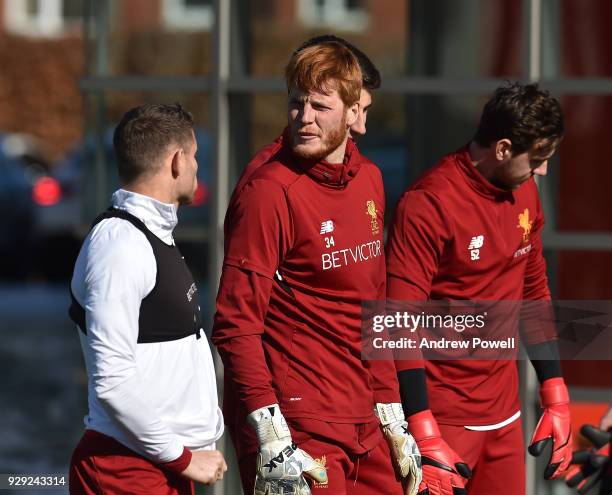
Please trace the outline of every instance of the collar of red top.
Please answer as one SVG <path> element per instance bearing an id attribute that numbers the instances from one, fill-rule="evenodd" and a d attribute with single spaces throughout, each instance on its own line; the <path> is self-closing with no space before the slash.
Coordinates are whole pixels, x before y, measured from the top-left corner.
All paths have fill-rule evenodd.
<path id="1" fill-rule="evenodd" d="M 357 174 L 361 166 L 360 154 L 353 139 L 349 138 L 346 144 L 346 148 L 343 163 L 333 164 L 324 160 L 317 162 L 308 161 L 295 156 L 289 151 L 293 161 L 300 169 L 314 180 L 320 183 L 333 187 L 345 187 Z M 284 135 L 282 141 L 284 145 L 290 141 Z"/>
<path id="2" fill-rule="evenodd" d="M 506 201 L 514 202 L 514 196 L 512 191 L 502 189 L 496 186 L 483 176 L 472 161 L 469 152 L 469 144 L 457 150 L 456 154 L 458 167 L 463 171 L 468 185 L 482 196 L 498 201 Z"/>

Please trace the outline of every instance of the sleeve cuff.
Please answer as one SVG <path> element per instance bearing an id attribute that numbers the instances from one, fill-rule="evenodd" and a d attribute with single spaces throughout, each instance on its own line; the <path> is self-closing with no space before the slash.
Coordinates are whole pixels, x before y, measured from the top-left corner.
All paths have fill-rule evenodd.
<path id="1" fill-rule="evenodd" d="M 375 403 L 381 403 L 385 404 L 394 403 L 399 403 L 401 399 L 399 393 L 395 391 L 375 391 L 373 395 Z"/>
<path id="2" fill-rule="evenodd" d="M 247 415 L 259 409 L 275 404 L 279 404 L 279 400 L 274 393 L 265 395 L 251 398 L 245 398 L 244 403 L 247 410 Z"/>
<path id="3" fill-rule="evenodd" d="M 178 458 L 174 460 L 169 462 L 161 463 L 162 467 L 172 472 L 177 474 L 181 474 L 189 465 L 191 461 L 192 457 L 191 451 L 184 447 L 182 454 Z"/>

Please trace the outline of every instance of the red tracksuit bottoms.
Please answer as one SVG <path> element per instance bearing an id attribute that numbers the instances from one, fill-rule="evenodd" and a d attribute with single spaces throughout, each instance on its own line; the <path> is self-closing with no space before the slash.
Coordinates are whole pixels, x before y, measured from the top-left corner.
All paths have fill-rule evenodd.
<path id="1" fill-rule="evenodd" d="M 333 424 L 339 439 L 344 437 L 344 442 L 319 435 L 296 430 L 295 420 L 291 428 L 294 439 L 300 448 L 325 465 L 329 482 L 325 485 L 320 485 L 307 478 L 313 494 L 340 495 L 403 495 L 402 486 L 393 469 L 392 458 L 387 444 L 377 424 Z M 253 493 L 256 470 L 257 453 L 250 453 L 239 459 L 239 466 L 244 493 L 248 495 Z M 373 438 L 378 440 L 370 450 L 360 449 L 360 445 L 371 444 Z M 300 420 L 301 426 L 307 424 L 309 420 Z M 230 433 L 234 437 L 234 432 L 230 429 Z M 350 451 L 361 451 L 354 454 Z"/>
<path id="2" fill-rule="evenodd" d="M 102 494 L 115 495 L 194 495 L 193 482 L 179 475 L 164 471 L 150 461 L 134 452 L 112 438 L 92 430 L 87 430 L 74 451 L 71 461 L 69 479 L 69 490 L 72 495 L 98 495 Z"/>
<path id="3" fill-rule="evenodd" d="M 473 474 L 467 486 L 469 495 L 524 495 L 526 482 L 525 477 L 525 450 L 521 424 L 521 420 L 516 420 L 510 424 L 498 429 L 486 431 L 477 431 L 469 430 L 461 426 L 439 425 L 442 437 L 471 468 Z"/>

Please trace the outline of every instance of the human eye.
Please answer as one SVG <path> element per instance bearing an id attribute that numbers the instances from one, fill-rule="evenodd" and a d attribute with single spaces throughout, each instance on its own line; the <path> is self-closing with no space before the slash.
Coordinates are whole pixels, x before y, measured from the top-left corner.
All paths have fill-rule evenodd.
<path id="1" fill-rule="evenodd" d="M 331 109 L 329 106 L 319 102 L 314 102 L 312 105 L 315 110 L 322 111 L 327 111 Z"/>

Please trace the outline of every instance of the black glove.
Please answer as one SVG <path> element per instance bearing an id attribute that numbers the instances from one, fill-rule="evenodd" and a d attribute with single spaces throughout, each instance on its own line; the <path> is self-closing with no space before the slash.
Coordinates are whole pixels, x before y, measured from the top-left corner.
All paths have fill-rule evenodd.
<path id="1" fill-rule="evenodd" d="M 593 444 L 593 448 L 574 452 L 572 459 L 572 466 L 565 477 L 566 483 L 569 487 L 576 487 L 579 494 L 585 494 L 590 490 L 601 480 L 599 495 L 608 495 L 612 494 L 612 464 L 610 461 L 610 441 L 612 437 L 612 432 L 601 430 L 591 425 L 584 425 L 581 429 L 581 434 Z"/>

